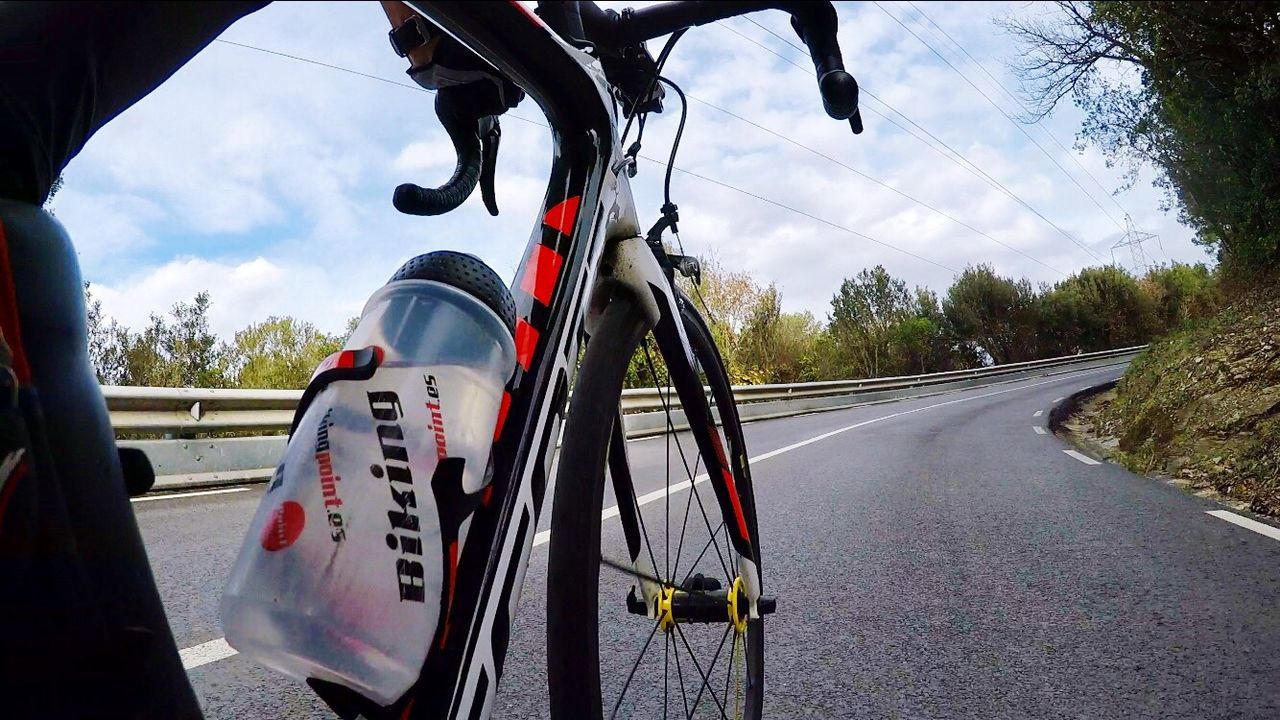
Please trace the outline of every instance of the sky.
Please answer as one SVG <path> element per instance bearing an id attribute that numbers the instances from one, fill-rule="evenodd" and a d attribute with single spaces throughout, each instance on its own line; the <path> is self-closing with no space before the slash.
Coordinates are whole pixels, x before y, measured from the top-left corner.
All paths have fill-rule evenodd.
<path id="1" fill-rule="evenodd" d="M 1049 12 L 1045 5 L 1025 3 L 837 3 L 845 64 L 862 85 L 865 132 L 858 136 L 823 112 L 812 69 L 783 13 L 766 12 L 693 29 L 679 42 L 665 71 L 690 97 L 689 117 L 675 166 L 739 190 L 677 172 L 672 180 L 685 250 L 779 287 L 785 311 L 809 311 L 823 321 L 840 281 L 878 263 L 909 284 L 942 292 L 967 264 L 989 263 L 1001 273 L 1046 283 L 1109 259 L 1129 213 L 1137 227 L 1160 238 L 1144 247 L 1152 261 L 1209 261 L 1143 174 L 1131 189 L 1113 196 L 1123 179 L 1095 150 L 1070 151 L 1083 116 L 1068 103 L 1038 126 L 1017 125 L 1005 116 L 1021 113 L 1005 90 L 1017 90 L 1007 64 L 1020 50 L 994 19 Z M 108 316 L 139 330 L 149 316 L 206 290 L 212 295 L 211 325 L 222 338 L 273 315 L 290 315 L 337 333 L 404 260 L 435 249 L 463 250 L 478 255 L 510 283 L 537 216 L 550 165 L 551 141 L 541 111 L 528 99 L 505 117 L 496 186 L 500 217 L 491 218 L 476 195 L 455 213 L 431 219 L 399 215 L 389 202 L 395 186 L 408 180 L 426 186 L 442 183 L 453 169 L 453 150 L 433 114 L 433 96 L 415 87 L 386 41 L 387 21 L 376 3 L 277 3 L 237 22 L 167 82 L 98 132 L 64 172 L 64 187 L 50 204 L 77 246 L 83 273 Z M 633 186 L 644 226 L 658 217 L 663 167 L 643 160 Z M 673 97 L 645 131 L 643 155 L 666 159 L 680 112 Z M 954 65 L 1003 110 L 998 110 L 905 25 Z M 960 153 L 972 166 L 927 140 L 925 131 Z M 938 30 L 939 25 L 981 64 L 981 69 Z"/>

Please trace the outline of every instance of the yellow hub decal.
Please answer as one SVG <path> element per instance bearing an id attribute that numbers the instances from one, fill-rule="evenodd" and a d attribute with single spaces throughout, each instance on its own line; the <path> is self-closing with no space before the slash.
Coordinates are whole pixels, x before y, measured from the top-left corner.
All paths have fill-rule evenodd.
<path id="1" fill-rule="evenodd" d="M 676 590 L 672 587 L 662 586 L 658 596 L 655 600 L 656 610 L 659 626 L 665 632 L 671 632 L 675 625 L 675 620 L 673 612 L 672 605 Z"/>
<path id="2" fill-rule="evenodd" d="M 744 580 L 739 575 L 734 581 L 728 596 L 728 609 L 729 621 L 735 628 L 737 633 L 742 633 L 746 630 L 748 618 L 748 609 L 745 602 L 740 606 L 739 599 L 745 600 Z"/>

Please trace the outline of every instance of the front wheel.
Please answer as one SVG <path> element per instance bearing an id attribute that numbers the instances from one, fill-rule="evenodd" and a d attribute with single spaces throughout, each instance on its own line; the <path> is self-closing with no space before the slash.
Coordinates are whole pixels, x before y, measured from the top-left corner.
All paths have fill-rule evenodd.
<path id="1" fill-rule="evenodd" d="M 648 386 L 670 389 L 670 379 L 638 316 L 624 302 L 614 301 L 588 345 L 573 394 L 555 486 L 548 571 L 548 669 L 553 719 L 662 717 L 760 719 L 763 700 L 764 635 L 762 618 L 748 616 L 738 556 L 729 538 L 729 528 L 705 470 L 706 462 L 689 430 L 626 443 L 617 430 L 620 394 L 633 352 Z M 708 329 L 686 298 L 681 297 L 681 318 L 695 358 L 698 377 L 709 389 L 715 430 L 728 453 L 758 568 L 759 552 L 756 507 L 742 432 L 725 369 Z M 683 422 L 672 392 L 664 410 L 668 431 Z"/>

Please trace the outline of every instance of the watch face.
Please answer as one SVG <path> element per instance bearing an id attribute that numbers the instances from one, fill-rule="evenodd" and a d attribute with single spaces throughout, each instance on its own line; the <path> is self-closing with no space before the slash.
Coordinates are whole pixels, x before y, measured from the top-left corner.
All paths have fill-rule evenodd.
<path id="1" fill-rule="evenodd" d="M 425 43 L 429 37 L 429 33 L 421 17 L 414 16 L 398 27 L 392 30 L 388 35 L 393 48 L 400 57 L 407 57 L 408 53 Z"/>

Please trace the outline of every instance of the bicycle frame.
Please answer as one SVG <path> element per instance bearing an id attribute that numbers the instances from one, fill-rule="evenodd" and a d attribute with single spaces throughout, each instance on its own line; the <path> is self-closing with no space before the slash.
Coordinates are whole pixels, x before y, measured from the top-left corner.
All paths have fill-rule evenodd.
<path id="1" fill-rule="evenodd" d="M 466 541 L 445 588 L 448 609 L 417 684 L 399 703 L 381 710 L 359 707 L 368 716 L 431 718 L 487 717 L 493 702 L 548 481 L 555 442 L 563 419 L 584 328 L 590 329 L 592 312 L 614 292 L 629 292 L 638 298 L 666 359 L 725 517 L 738 519 L 731 535 L 754 615 L 761 588 L 753 550 L 735 485 L 733 470 L 717 435 L 678 312 L 676 290 L 641 236 L 617 130 L 613 102 L 601 68 L 590 55 L 567 44 L 546 24 L 517 2 L 426 2 L 410 0 L 405 3 L 475 51 L 525 90 L 544 110 L 552 126 L 554 158 L 540 222 L 534 228 L 512 290 L 518 311 L 515 338 L 518 366 L 506 390 L 495 436 L 492 482 L 466 530 Z M 335 706 L 355 700 L 316 688 Z M 611 268 L 607 283 L 600 279 L 602 264 Z M 653 584 L 640 583 L 648 596 Z M 654 568 L 637 568 L 652 575 Z"/>

